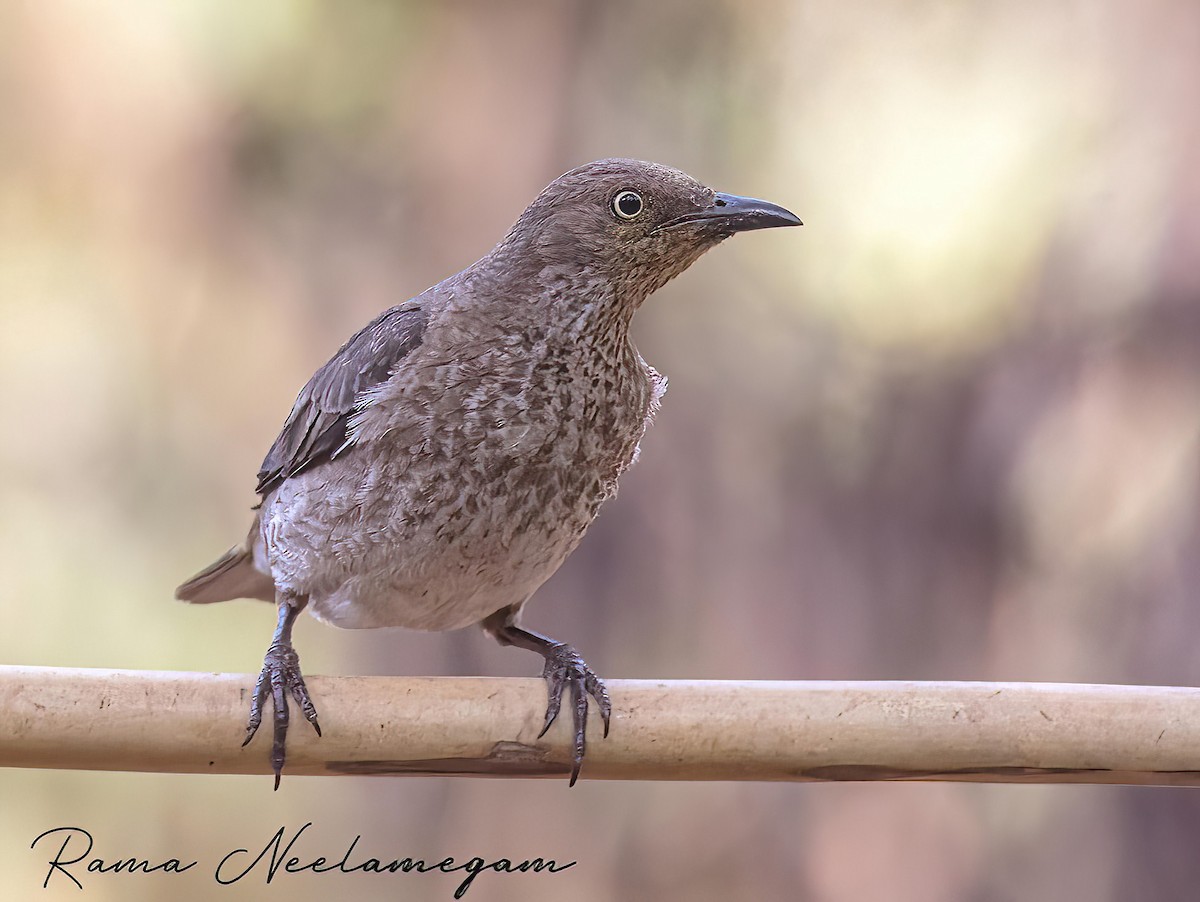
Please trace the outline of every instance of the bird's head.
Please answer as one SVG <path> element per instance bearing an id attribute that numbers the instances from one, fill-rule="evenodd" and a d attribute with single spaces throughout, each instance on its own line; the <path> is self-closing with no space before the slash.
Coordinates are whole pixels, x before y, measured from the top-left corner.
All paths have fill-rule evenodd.
<path id="1" fill-rule="evenodd" d="M 766 201 L 715 192 L 681 171 L 658 164 L 626 159 L 605 159 L 577 167 L 551 182 L 520 217 L 502 245 L 518 251 L 524 259 L 535 259 L 543 271 L 585 270 L 609 282 L 623 300 L 638 305 L 645 297 L 695 262 L 704 252 L 738 231 L 802 224 L 790 211 Z"/>

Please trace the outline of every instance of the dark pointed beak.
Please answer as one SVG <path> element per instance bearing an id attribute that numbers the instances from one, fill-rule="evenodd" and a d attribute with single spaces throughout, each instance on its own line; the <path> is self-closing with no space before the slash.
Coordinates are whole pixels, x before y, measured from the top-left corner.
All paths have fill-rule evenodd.
<path id="1" fill-rule="evenodd" d="M 763 200 L 724 193 L 715 193 L 713 200 L 713 205 L 707 209 L 686 214 L 660 226 L 660 230 L 688 223 L 700 224 L 718 231 L 728 233 L 786 226 L 799 226 L 803 224 L 795 214 L 780 206 Z"/>
<path id="2" fill-rule="evenodd" d="M 803 224 L 797 216 L 785 208 L 763 200 L 729 194 L 717 193 L 714 198 L 714 205 L 709 214 L 709 218 L 722 223 L 727 223 L 734 231 L 741 231 L 788 226 L 799 226 Z"/>

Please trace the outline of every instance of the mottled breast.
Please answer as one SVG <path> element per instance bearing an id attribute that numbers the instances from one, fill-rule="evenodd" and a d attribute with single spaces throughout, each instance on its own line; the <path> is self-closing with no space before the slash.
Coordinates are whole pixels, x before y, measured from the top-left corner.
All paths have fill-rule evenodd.
<path id="1" fill-rule="evenodd" d="M 581 347 L 548 354 L 527 338 L 494 344 L 476 354 L 433 352 L 414 373 L 399 375 L 389 387 L 387 426 L 339 461 L 286 482 L 264 509 L 264 528 L 275 578 L 309 595 L 314 615 L 344 627 L 404 626 L 423 629 L 449 629 L 474 623 L 501 607 L 522 602 L 554 572 L 579 541 L 605 499 L 614 495 L 619 477 L 636 457 L 639 442 L 657 407 L 666 381 L 646 365 L 630 343 L 609 356 Z"/>

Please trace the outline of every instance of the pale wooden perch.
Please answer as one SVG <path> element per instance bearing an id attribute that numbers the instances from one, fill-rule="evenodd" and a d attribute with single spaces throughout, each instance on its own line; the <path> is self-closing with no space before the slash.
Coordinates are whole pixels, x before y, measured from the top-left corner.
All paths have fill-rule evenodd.
<path id="1" fill-rule="evenodd" d="M 607 740 L 593 718 L 582 778 L 645 780 L 940 780 L 1200 785 L 1200 689 L 1070 684 L 873 682 L 673 682 L 612 680 L 613 726 Z M 85 670 L 0 666 L 0 766 L 189 773 L 268 774 L 269 724 L 248 748 L 240 748 L 252 675 Z M 558 724 L 542 742 L 535 739 L 545 706 L 545 687 L 540 679 L 311 677 L 309 683 L 326 735 L 319 739 L 298 716 L 288 736 L 287 775 L 374 774 L 565 776 L 568 770 L 565 724 Z"/>

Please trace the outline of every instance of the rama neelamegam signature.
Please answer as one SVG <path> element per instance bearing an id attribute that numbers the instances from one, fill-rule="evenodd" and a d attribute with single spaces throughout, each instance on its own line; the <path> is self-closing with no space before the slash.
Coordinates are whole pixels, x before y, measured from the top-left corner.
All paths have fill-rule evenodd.
<path id="1" fill-rule="evenodd" d="M 452 896 L 461 899 L 479 874 L 488 871 L 499 873 L 555 873 L 574 867 L 576 860 L 561 864 L 552 859 L 535 858 L 518 862 L 503 858 L 490 861 L 475 856 L 461 862 L 451 857 L 429 862 L 409 857 L 389 860 L 354 855 L 362 836 L 356 835 L 339 858 L 292 855 L 293 848 L 313 823 L 309 822 L 289 835 L 288 827 L 281 827 L 258 852 L 239 847 L 224 855 L 212 871 L 217 884 L 230 885 L 254 874 L 269 884 L 279 875 L 301 873 L 419 873 L 465 874 Z M 63 826 L 44 831 L 32 841 L 31 850 L 40 846 L 54 850 L 43 885 L 47 889 L 52 879 L 67 879 L 83 890 L 83 878 L 89 874 L 180 874 L 197 867 L 199 861 L 171 858 L 158 862 L 135 857 L 105 859 L 91 856 L 95 838 L 84 828 Z"/>

